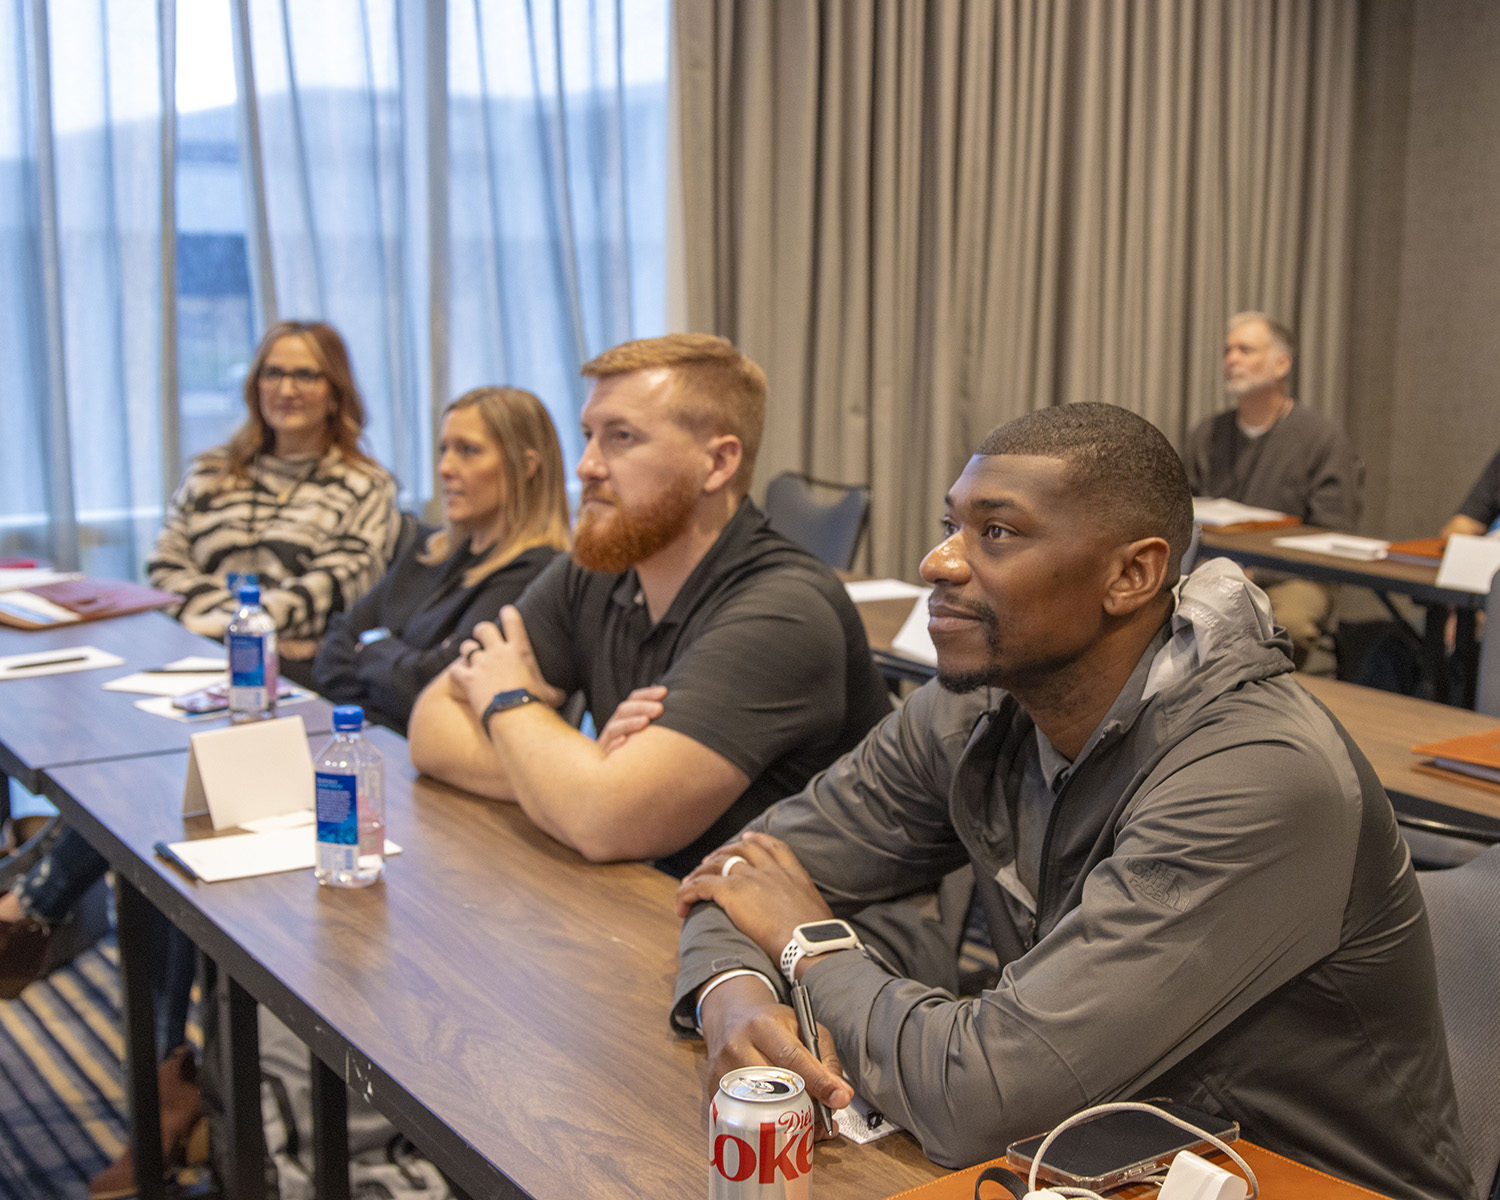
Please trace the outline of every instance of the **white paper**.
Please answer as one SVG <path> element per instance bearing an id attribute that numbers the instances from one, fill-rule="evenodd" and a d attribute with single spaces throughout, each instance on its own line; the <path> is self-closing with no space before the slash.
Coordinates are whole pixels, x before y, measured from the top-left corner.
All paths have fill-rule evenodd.
<path id="1" fill-rule="evenodd" d="M 1390 543 L 1380 539 L 1356 536 L 1349 533 L 1325 533 L 1296 535 L 1273 538 L 1273 544 L 1281 547 L 1366 561 L 1376 561 L 1386 558 Z"/>
<path id="2" fill-rule="evenodd" d="M 119 656 L 90 646 L 75 646 L 0 657 L 0 680 L 31 679 L 46 676 L 121 666 L 125 660 Z M 45 663 L 63 659 L 53 665 L 26 667 L 26 663 Z"/>
<path id="3" fill-rule="evenodd" d="M 297 715 L 200 732 L 192 735 L 183 810 L 186 816 L 207 810 L 216 830 L 242 825 L 246 821 L 314 807 L 314 773 L 304 723 Z"/>
<path id="4" fill-rule="evenodd" d="M 841 1136 L 858 1144 L 865 1144 L 901 1130 L 900 1126 L 872 1108 L 863 1098 L 856 1093 L 850 1105 L 833 1113 Z"/>
<path id="5" fill-rule="evenodd" d="M 16 589 L 34 587 L 54 583 L 70 581 L 82 577 L 79 573 L 60 572 L 49 568 L 0 568 L 0 592 Z"/>
<path id="6" fill-rule="evenodd" d="M 928 598 L 932 589 L 924 589 L 901 628 L 892 640 L 893 649 L 917 661 L 936 666 L 937 655 L 928 630 Z"/>
<path id="7" fill-rule="evenodd" d="M 227 667 L 225 659 L 206 656 L 191 656 L 164 665 L 175 673 L 155 674 L 144 671 L 107 681 L 101 686 L 108 691 L 127 692 L 155 696 L 175 696 L 198 690 L 211 685 L 226 673 Z M 182 671 L 192 671 L 186 674 L 176 673 Z"/>
<path id="8" fill-rule="evenodd" d="M 851 600 L 857 603 L 891 599 L 915 598 L 925 594 L 928 589 L 891 578 L 847 582 L 845 586 Z"/>
<path id="9" fill-rule="evenodd" d="M 1194 521 L 1205 527 L 1216 527 L 1256 522 L 1284 520 L 1289 515 L 1278 511 L 1253 507 L 1226 499 L 1193 497 Z"/>
<path id="10" fill-rule="evenodd" d="M 46 599 L 22 590 L 12 590 L 0 594 L 0 610 L 26 621 L 47 626 L 77 623 L 81 618 L 75 613 Z"/>
<path id="11" fill-rule="evenodd" d="M 1454 534 L 1449 537 L 1438 572 L 1436 583 L 1440 587 L 1482 594 L 1489 593 L 1493 576 L 1500 565 L 1500 539 L 1468 535 Z"/>
<path id="12" fill-rule="evenodd" d="M 300 870 L 312 870 L 316 860 L 315 830 L 309 824 L 295 828 L 273 832 L 247 833 L 172 843 L 169 848 L 191 867 L 202 882 L 214 882 Z M 387 839 L 385 843 L 385 858 L 401 854 L 402 847 Z"/>

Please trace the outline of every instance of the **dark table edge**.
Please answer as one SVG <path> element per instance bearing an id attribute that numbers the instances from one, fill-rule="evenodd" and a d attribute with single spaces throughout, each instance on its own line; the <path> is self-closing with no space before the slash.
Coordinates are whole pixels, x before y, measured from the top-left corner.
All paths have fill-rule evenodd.
<path id="1" fill-rule="evenodd" d="M 1378 593 L 1391 593 L 1408 596 L 1424 606 L 1445 606 L 1459 608 L 1483 608 L 1487 600 L 1487 594 L 1472 593 L 1421 582 L 1371 576 L 1358 572 L 1356 568 L 1292 558 L 1266 551 L 1225 545 L 1205 539 L 1199 559 L 1216 556 L 1228 558 L 1244 566 L 1262 567 L 1320 582 L 1367 588 Z"/>
<path id="2" fill-rule="evenodd" d="M 496 1197 L 502 1200 L 534 1200 L 531 1194 L 518 1187 L 478 1150 L 396 1082 L 291 992 L 280 980 L 124 844 L 43 769 L 40 790 L 100 854 L 170 920 L 248 992 L 289 1027 L 333 1073 L 364 1094 L 463 1191 L 472 1196 Z"/>

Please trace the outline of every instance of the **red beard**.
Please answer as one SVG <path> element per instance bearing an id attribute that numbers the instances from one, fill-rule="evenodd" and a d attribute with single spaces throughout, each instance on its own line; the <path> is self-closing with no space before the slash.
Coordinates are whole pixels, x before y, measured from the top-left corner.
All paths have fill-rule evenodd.
<path id="1" fill-rule="evenodd" d="M 689 524 L 699 491 L 685 474 L 671 481 L 649 503 L 630 508 L 621 505 L 617 496 L 598 485 L 585 486 L 583 500 L 598 498 L 611 501 L 614 507 L 602 511 L 586 507 L 582 510 L 574 534 L 573 559 L 585 569 L 607 573 L 620 573 L 660 551 L 678 537 Z"/>

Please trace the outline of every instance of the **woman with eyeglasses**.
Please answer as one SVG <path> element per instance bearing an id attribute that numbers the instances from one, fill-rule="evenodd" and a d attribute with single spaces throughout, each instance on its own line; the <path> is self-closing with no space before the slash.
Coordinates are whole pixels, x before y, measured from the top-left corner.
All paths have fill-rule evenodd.
<path id="1" fill-rule="evenodd" d="M 381 577 L 399 531 L 393 479 L 359 447 L 365 416 L 342 338 L 323 322 L 283 321 L 268 331 L 256 352 L 243 387 L 248 417 L 225 445 L 199 456 L 174 498 L 147 569 L 152 585 L 183 597 L 174 615 L 193 631 L 220 638 L 238 606 L 229 586 L 230 574 L 258 575 L 262 604 L 277 623 L 280 657 L 292 661 L 311 659 L 331 615 L 348 607 Z"/>

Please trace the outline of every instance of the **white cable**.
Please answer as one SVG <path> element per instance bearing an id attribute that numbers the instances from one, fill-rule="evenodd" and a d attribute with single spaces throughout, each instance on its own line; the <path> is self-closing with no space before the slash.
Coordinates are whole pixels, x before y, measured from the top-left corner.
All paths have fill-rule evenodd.
<path id="1" fill-rule="evenodd" d="M 1152 1114 L 1188 1132 L 1195 1134 L 1228 1156 L 1244 1173 L 1250 1189 L 1247 1200 L 1256 1200 L 1259 1195 L 1258 1182 L 1253 1171 L 1241 1156 L 1221 1139 L 1154 1105 L 1138 1102 L 1116 1102 L 1098 1105 L 1081 1111 L 1067 1118 L 1052 1129 L 1039 1147 L 1032 1163 L 1028 1178 L 1029 1192 L 1037 1192 L 1037 1176 L 1045 1153 L 1057 1136 L 1067 1129 L 1102 1115 L 1114 1112 L 1136 1111 Z M 1096 1193 L 1084 1188 L 1058 1186 L 1047 1189 L 1059 1195 L 1088 1197 L 1094 1200 L 1105 1200 Z"/>

